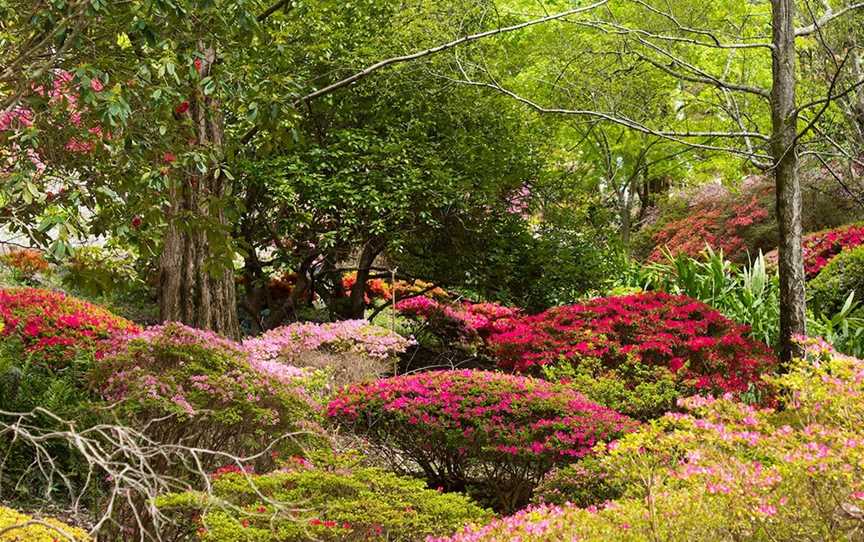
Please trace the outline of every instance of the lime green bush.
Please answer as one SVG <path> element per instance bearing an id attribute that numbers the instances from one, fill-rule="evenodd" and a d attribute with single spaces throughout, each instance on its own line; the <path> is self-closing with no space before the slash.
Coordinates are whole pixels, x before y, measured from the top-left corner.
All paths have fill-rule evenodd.
<path id="1" fill-rule="evenodd" d="M 71 526 L 52 518 L 35 518 L 0 505 L 0 542 L 72 542 L 88 542 L 92 540 L 85 531 Z"/>
<path id="2" fill-rule="evenodd" d="M 166 495 L 157 499 L 157 505 L 166 512 L 173 513 L 188 521 L 188 534 L 203 542 L 304 542 L 309 540 L 328 541 L 421 541 L 426 537 L 450 532 L 468 523 L 488 520 L 492 515 L 464 496 L 427 489 L 423 482 L 377 468 L 360 466 L 353 455 L 308 460 L 295 458 L 281 470 L 262 475 L 245 474 L 234 469 L 225 469 L 214 475 L 212 494 L 193 492 Z"/>
<path id="3" fill-rule="evenodd" d="M 840 312 L 851 292 L 855 292 L 856 299 L 861 299 L 864 294 L 864 246 L 842 252 L 830 261 L 808 285 L 808 292 L 811 297 L 811 306 L 816 313 L 829 316 Z"/>

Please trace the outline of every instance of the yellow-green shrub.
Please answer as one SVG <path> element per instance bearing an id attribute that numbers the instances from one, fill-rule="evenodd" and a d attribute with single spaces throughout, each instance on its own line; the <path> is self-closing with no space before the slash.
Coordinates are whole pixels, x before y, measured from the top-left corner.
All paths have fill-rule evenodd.
<path id="1" fill-rule="evenodd" d="M 468 523 L 487 520 L 492 515 L 464 496 L 427 489 L 423 482 L 377 468 L 360 466 L 352 455 L 332 458 L 315 458 L 314 464 L 304 459 L 295 458 L 281 470 L 262 475 L 247 474 L 233 469 L 224 469 L 213 477 L 212 494 L 193 492 L 166 495 L 157 499 L 157 504 L 162 510 L 185 516 L 189 535 L 203 542 L 280 542 L 376 540 L 385 541 L 421 541 L 427 536 L 448 533 Z"/>
<path id="2" fill-rule="evenodd" d="M 35 518 L 6 507 L 0 506 L 0 542 L 67 542 L 71 541 L 80 542 L 89 542 L 92 540 L 85 531 L 68 525 L 58 520 L 51 518 Z"/>

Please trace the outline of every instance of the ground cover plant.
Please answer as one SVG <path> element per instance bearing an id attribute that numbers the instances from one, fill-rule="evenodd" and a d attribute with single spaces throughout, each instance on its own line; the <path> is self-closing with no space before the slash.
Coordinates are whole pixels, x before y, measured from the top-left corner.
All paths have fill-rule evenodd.
<path id="1" fill-rule="evenodd" d="M 422 541 L 427 536 L 443 534 L 470 523 L 486 520 L 492 515 L 462 495 L 440 492 L 426 488 L 422 481 L 397 475 L 386 470 L 361 465 L 358 458 L 350 455 L 334 457 L 319 456 L 308 459 L 297 457 L 288 459 L 280 469 L 266 474 L 249 474 L 225 469 L 213 475 L 213 493 L 187 493 L 162 496 L 158 501 L 160 508 L 184 514 L 190 537 L 203 542 L 228 542 L 246 540 L 266 542 L 298 542 L 312 539 L 326 541 Z"/>

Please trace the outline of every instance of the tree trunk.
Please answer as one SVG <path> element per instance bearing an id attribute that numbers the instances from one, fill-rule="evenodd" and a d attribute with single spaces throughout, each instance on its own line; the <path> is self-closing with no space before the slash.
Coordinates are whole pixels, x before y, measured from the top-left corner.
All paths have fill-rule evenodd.
<path id="1" fill-rule="evenodd" d="M 772 60 L 773 85 L 771 94 L 772 128 L 771 150 L 775 177 L 777 214 L 779 225 L 780 329 L 780 354 L 783 361 L 789 361 L 798 351 L 793 342 L 793 336 L 806 334 L 805 279 L 803 261 L 801 213 L 802 201 L 797 169 L 796 138 L 797 132 L 795 55 L 794 14 L 794 0 L 772 0 L 773 53 Z"/>
<path id="2" fill-rule="evenodd" d="M 377 238 L 372 238 L 365 243 L 358 259 L 356 280 L 351 290 L 350 295 L 349 306 L 345 317 L 352 319 L 360 319 L 364 318 L 366 305 L 365 301 L 366 291 L 366 285 L 374 261 L 383 249 L 383 243 Z"/>
<path id="3" fill-rule="evenodd" d="M 212 330 L 227 337 L 239 338 L 240 333 L 237 312 L 234 270 L 230 255 L 215 253 L 207 234 L 228 235 L 229 230 L 220 201 L 226 194 L 225 175 L 215 175 L 211 170 L 203 174 L 191 165 L 182 180 L 172 179 L 168 187 L 169 207 L 167 213 L 168 223 L 160 264 L 160 318 L 164 321 L 178 321 L 197 328 Z M 216 156 L 221 156 L 223 145 L 223 122 L 218 101 L 196 88 L 181 119 L 194 125 L 196 147 L 210 151 Z M 208 74 L 215 59 L 215 49 L 203 46 L 199 49 L 203 54 L 200 71 L 202 78 Z"/>

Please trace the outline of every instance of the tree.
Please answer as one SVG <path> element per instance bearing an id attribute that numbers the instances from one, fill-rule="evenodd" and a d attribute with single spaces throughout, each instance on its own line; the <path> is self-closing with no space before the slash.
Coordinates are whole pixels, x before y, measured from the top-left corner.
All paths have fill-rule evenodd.
<path id="1" fill-rule="evenodd" d="M 863 6 L 856 3 L 835 11 L 827 4 L 818 16 L 811 11 L 809 24 L 795 28 L 796 8 L 793 0 L 773 0 L 769 9 L 764 3 L 714 3 L 696 8 L 689 2 L 623 2 L 594 11 L 590 19 L 577 21 L 568 34 L 582 44 L 585 33 L 599 35 L 602 41 L 613 35 L 620 44 L 614 53 L 621 60 L 614 70 L 634 70 L 648 67 L 679 86 L 679 103 L 674 122 L 635 119 L 626 108 L 603 108 L 603 100 L 574 100 L 576 108 L 547 107 L 525 96 L 525 81 L 493 75 L 494 66 L 480 56 L 473 70 L 460 69 L 461 83 L 494 90 L 543 113 L 602 120 L 702 151 L 725 152 L 744 157 L 751 165 L 774 172 L 780 228 L 781 324 L 781 356 L 787 360 L 794 352 L 793 335 L 806 333 L 803 262 L 801 252 L 801 202 L 797 160 L 804 144 L 817 145 L 818 141 L 805 139 L 830 104 L 863 82 L 857 80 L 845 89 L 834 88 L 845 62 L 840 62 L 829 84 L 817 88 L 820 95 L 802 104 L 796 103 L 795 39 L 820 32 L 826 25 Z M 546 76 L 578 98 L 579 80 L 571 67 Z M 802 127 L 798 115 L 811 109 L 817 111 Z M 771 40 L 762 38 L 770 25 Z M 617 71 L 608 73 L 609 81 Z"/>

